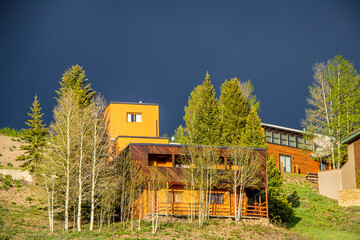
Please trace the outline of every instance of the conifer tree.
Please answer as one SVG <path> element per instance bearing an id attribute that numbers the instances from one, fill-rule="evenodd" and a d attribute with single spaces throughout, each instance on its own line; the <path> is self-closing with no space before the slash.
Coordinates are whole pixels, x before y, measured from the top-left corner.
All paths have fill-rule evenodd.
<path id="1" fill-rule="evenodd" d="M 213 145 L 219 143 L 220 139 L 219 134 L 220 134 L 219 125 L 219 111 L 218 102 L 215 96 L 215 91 L 213 86 L 210 80 L 210 75 L 206 72 L 206 77 L 204 82 L 200 85 L 195 88 L 191 93 L 188 102 L 188 106 L 185 107 L 185 113 L 184 120 L 186 124 L 186 131 L 189 135 L 190 142 L 194 144 Z"/>
<path id="2" fill-rule="evenodd" d="M 261 129 L 261 121 L 259 117 L 256 112 L 256 106 L 252 105 L 249 113 L 247 117 L 246 118 L 246 122 L 243 133 L 242 134 L 242 145 L 252 148 L 266 148 L 267 146 L 265 142 L 265 137 L 264 133 Z"/>
<path id="3" fill-rule="evenodd" d="M 234 146 L 239 145 L 241 141 L 241 137 L 246 121 L 246 117 L 249 112 L 249 103 L 245 97 L 240 86 L 240 82 L 237 78 L 233 78 L 229 81 L 225 80 L 221 87 L 221 93 L 219 101 L 220 103 L 221 130 L 222 134 L 221 139 L 223 145 L 230 145 Z"/>
<path id="4" fill-rule="evenodd" d="M 26 151 L 25 154 L 18 157 L 17 160 L 25 160 L 25 163 L 21 165 L 25 170 L 29 170 L 32 174 L 34 179 L 33 183 L 36 185 L 37 173 L 37 166 L 43 157 L 43 151 L 46 145 L 46 141 L 47 129 L 45 128 L 46 124 L 42 124 L 42 119 L 43 113 L 41 113 L 41 109 L 40 104 L 37 98 L 37 95 L 35 95 L 35 98 L 31 108 L 31 113 L 27 114 L 32 118 L 25 122 L 29 129 L 25 130 L 24 138 L 27 145 L 21 145 L 21 149 Z"/>
<path id="5" fill-rule="evenodd" d="M 94 97 L 96 93 L 91 87 L 91 86 L 90 82 L 88 85 L 88 79 L 85 79 L 85 70 L 82 69 L 84 68 L 78 65 L 75 65 L 70 68 L 66 71 L 65 72 L 62 77 L 62 81 L 59 82 L 61 86 L 60 90 L 55 90 L 58 95 L 58 102 L 60 97 L 70 89 L 74 90 L 76 96 L 78 97 L 79 101 L 80 107 L 83 107 L 89 105 Z"/>

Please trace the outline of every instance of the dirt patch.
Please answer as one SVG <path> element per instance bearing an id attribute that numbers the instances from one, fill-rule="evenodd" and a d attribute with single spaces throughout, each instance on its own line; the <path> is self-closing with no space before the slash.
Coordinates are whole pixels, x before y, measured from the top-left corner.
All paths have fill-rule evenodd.
<path id="1" fill-rule="evenodd" d="M 12 187 L 6 190 L 1 188 L 0 193 L 0 199 L 9 203 L 13 203 L 12 202 L 16 203 L 16 205 L 20 206 L 22 205 L 26 207 L 30 207 L 30 206 L 35 204 L 39 204 L 39 200 L 41 197 L 40 190 L 38 187 L 34 187 L 30 185 L 26 185 L 23 181 L 22 183 L 22 187 Z"/>
<path id="2" fill-rule="evenodd" d="M 24 145 L 24 141 L 20 140 L 20 138 L 6 136 L 0 135 L 0 162 L 3 167 L 7 167 L 8 162 L 9 164 L 10 162 L 12 166 L 16 168 L 23 164 L 23 161 L 16 161 L 16 159 L 19 155 L 24 154 L 24 151 L 20 149 L 20 145 Z"/>

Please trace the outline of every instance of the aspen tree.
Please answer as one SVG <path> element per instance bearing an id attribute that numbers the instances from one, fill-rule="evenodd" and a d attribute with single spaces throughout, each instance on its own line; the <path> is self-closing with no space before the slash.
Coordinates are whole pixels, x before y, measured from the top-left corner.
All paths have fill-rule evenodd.
<path id="1" fill-rule="evenodd" d="M 58 104 L 54 110 L 54 123 L 50 127 L 50 136 L 52 144 L 52 151 L 54 151 L 55 158 L 57 159 L 58 170 L 58 174 L 65 178 L 65 185 L 64 210 L 65 214 L 64 219 L 64 228 L 66 232 L 69 227 L 69 208 L 71 178 L 71 173 L 73 172 L 75 165 L 75 143 L 73 142 L 75 138 L 76 131 L 75 127 L 78 116 L 79 107 L 77 102 L 78 100 L 73 91 L 68 91 L 67 93 L 62 95 L 62 97 L 58 100 Z"/>
<path id="2" fill-rule="evenodd" d="M 97 183 L 101 172 L 103 172 L 106 167 L 106 164 L 109 159 L 108 152 L 109 154 L 110 145 L 106 120 L 104 110 L 106 106 L 105 101 L 101 96 L 96 96 L 90 109 L 90 120 L 91 124 L 90 131 L 91 139 L 90 148 L 91 152 L 90 159 L 91 157 L 90 164 L 90 223 L 89 230 L 92 231 L 94 227 L 94 217 L 96 202 L 101 196 L 101 191 L 97 197 L 96 195 L 97 187 Z"/>
<path id="3" fill-rule="evenodd" d="M 331 143 L 329 147 L 331 155 L 329 160 L 335 168 L 340 168 L 346 152 L 346 148 L 340 144 L 340 140 L 347 135 L 359 127 L 360 123 L 360 88 L 359 86 L 360 76 L 355 69 L 353 64 L 339 55 L 331 59 L 326 63 L 316 63 L 313 67 L 314 74 L 313 76 L 314 80 L 313 84 L 309 88 L 310 97 L 306 99 L 310 108 L 305 109 L 306 115 L 306 119 L 302 121 L 303 126 L 306 127 L 307 131 L 312 134 L 318 134 L 329 137 Z"/>

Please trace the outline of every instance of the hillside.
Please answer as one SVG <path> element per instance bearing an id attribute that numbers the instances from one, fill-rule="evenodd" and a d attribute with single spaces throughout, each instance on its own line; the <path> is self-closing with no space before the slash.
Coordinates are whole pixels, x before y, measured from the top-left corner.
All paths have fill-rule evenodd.
<path id="1" fill-rule="evenodd" d="M 304 175 L 292 174 L 285 174 L 285 189 L 288 194 L 296 192 L 294 195 L 298 197 L 298 206 L 295 206 L 295 214 L 296 218 L 291 222 L 286 225 L 286 228 L 292 231 L 300 233 L 311 238 L 320 239 L 360 239 L 360 207 L 340 207 L 335 200 L 325 197 L 319 194 L 312 184 L 305 182 Z"/>
<path id="2" fill-rule="evenodd" d="M 9 167 L 9 163 L 11 164 L 12 168 L 17 168 L 24 162 L 20 161 L 15 161 L 16 157 L 24 153 L 24 151 L 20 150 L 20 145 L 24 144 L 22 140 L 20 138 L 1 135 L 0 136 L 0 167 L 4 167 L 7 168 Z"/>
<path id="3" fill-rule="evenodd" d="M 129 224 L 123 232 L 121 223 L 116 223 L 109 226 L 104 226 L 101 235 L 97 231 L 91 232 L 85 231 L 81 233 L 75 232 L 71 229 L 68 233 L 63 233 L 62 216 L 57 216 L 55 220 L 55 233 L 51 234 L 48 231 L 48 222 L 44 194 L 41 189 L 13 179 L 7 176 L 0 176 L 0 239 L 360 239 L 360 207 L 339 207 L 336 201 L 319 195 L 313 186 L 306 182 L 303 175 L 291 174 L 284 174 L 285 180 L 284 186 L 286 191 L 293 196 L 295 207 L 295 217 L 292 222 L 280 227 L 276 225 L 261 225 L 249 222 L 241 222 L 237 223 L 229 219 L 211 219 L 202 230 L 198 230 L 196 222 L 192 224 L 184 219 L 162 219 L 157 234 L 151 234 L 151 223 L 142 220 L 141 231 L 130 231 Z M 0 136 L 0 161 L 2 165 L 13 164 L 11 168 L 18 167 L 23 162 L 15 161 L 16 157 L 23 152 L 19 150 L 21 143 L 15 137 Z M 85 221 L 84 230 L 88 227 Z"/>

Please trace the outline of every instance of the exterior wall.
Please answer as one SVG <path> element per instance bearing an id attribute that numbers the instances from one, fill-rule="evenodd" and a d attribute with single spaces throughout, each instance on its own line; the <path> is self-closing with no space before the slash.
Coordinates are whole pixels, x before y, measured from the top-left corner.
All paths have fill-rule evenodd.
<path id="1" fill-rule="evenodd" d="M 353 143 L 354 148 L 354 152 L 355 168 L 355 176 L 356 187 L 359 188 L 360 188 L 360 139 Z"/>
<path id="2" fill-rule="evenodd" d="M 134 136 L 155 137 L 159 137 L 159 106 L 154 104 L 140 104 L 126 103 L 110 103 L 106 109 L 110 132 L 110 137 L 113 139 L 119 136 Z M 142 116 L 142 122 L 127 122 L 127 113 L 140 113 Z"/>
<path id="3" fill-rule="evenodd" d="M 267 143 L 269 147 L 268 146 L 267 152 L 268 156 L 274 155 L 274 159 L 278 167 L 279 165 L 279 154 L 288 155 L 292 157 L 292 172 L 295 172 L 294 167 L 298 166 L 298 173 L 302 174 L 306 174 L 308 172 L 318 172 L 320 168 L 320 166 L 318 162 L 314 161 L 311 157 L 311 155 L 312 151 L 305 150 L 296 148 L 279 145 L 275 144 Z"/>
<path id="4" fill-rule="evenodd" d="M 195 193 L 192 197 L 192 191 L 184 189 L 178 185 L 173 186 L 169 186 L 169 190 L 165 189 L 161 189 L 157 191 L 148 191 L 147 189 L 143 191 L 141 199 L 142 204 L 141 217 L 143 217 L 148 214 L 150 214 L 154 211 L 161 214 L 178 215 L 188 215 L 190 210 L 190 205 L 193 201 L 193 197 L 195 198 L 195 213 L 198 214 L 198 205 L 200 196 L 199 191 L 195 191 Z M 229 191 L 225 190 L 215 190 L 211 193 L 224 193 L 224 204 L 210 204 L 210 215 L 223 216 L 234 216 L 234 200 L 235 198 L 233 193 Z M 174 203 L 170 203 L 167 198 L 167 192 L 182 192 L 182 202 Z M 242 205 L 242 211 L 246 211 L 247 200 L 248 200 L 246 195 L 244 192 L 244 197 Z M 136 205 L 135 216 L 138 217 L 139 207 L 139 199 L 136 199 Z"/>
<path id="5" fill-rule="evenodd" d="M 339 191 L 339 206 L 347 206 L 345 207 L 352 206 L 360 206 L 360 189 L 347 189 L 349 190 L 345 190 Z"/>
<path id="6" fill-rule="evenodd" d="M 355 173 L 355 159 L 354 161 L 355 156 L 354 147 L 354 143 L 353 143 L 349 145 L 348 146 L 348 161 L 343 165 L 341 169 L 342 183 L 342 189 L 354 189 L 356 188 Z"/>
<path id="7" fill-rule="evenodd" d="M 337 169 L 339 170 L 331 170 L 318 172 L 319 184 L 319 192 L 320 194 L 336 200 L 338 200 L 338 191 L 343 189 L 342 188 L 342 174 L 341 169 Z"/>
<path id="8" fill-rule="evenodd" d="M 12 169 L 0 169 L 0 174 L 4 175 L 8 175 L 12 176 L 13 179 L 18 180 L 22 180 L 31 183 L 33 182 L 33 180 L 29 172 L 29 171 L 16 170 Z"/>

